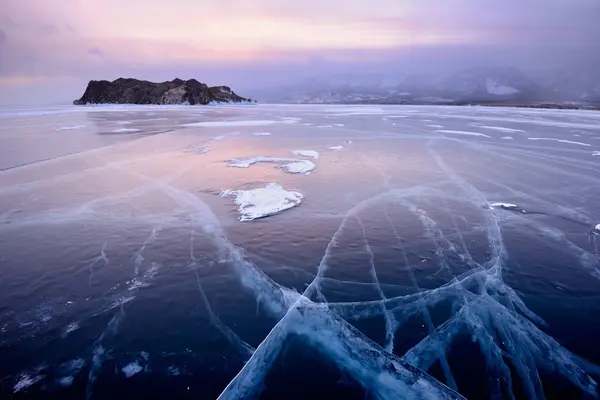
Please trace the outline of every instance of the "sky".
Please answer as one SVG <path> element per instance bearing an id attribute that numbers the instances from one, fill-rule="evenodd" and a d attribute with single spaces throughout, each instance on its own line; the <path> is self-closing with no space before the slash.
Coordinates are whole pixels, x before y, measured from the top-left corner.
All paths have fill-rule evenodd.
<path id="1" fill-rule="evenodd" d="M 90 79 L 115 79 L 122 76 L 161 81 L 176 78 L 194 78 L 212 85 L 226 84 L 239 92 L 263 85 L 275 84 L 305 77 L 347 72 L 391 73 L 436 72 L 478 65 L 514 65 L 530 71 L 548 70 L 566 65 L 587 62 L 600 55 L 600 0 L 198 0 L 0 0 L 0 103 L 69 102 L 81 95 Z"/>

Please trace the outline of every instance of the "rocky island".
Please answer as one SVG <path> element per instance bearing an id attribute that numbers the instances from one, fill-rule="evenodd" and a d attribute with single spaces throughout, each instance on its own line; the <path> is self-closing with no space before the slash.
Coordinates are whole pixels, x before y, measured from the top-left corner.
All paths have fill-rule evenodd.
<path id="1" fill-rule="evenodd" d="M 205 105 L 211 103 L 257 103 L 253 100 L 239 96 L 226 86 L 218 86 L 210 87 L 194 79 L 186 80 L 178 79 L 158 83 L 130 78 L 120 78 L 111 82 L 104 80 L 97 81 L 93 80 L 89 82 L 84 94 L 80 99 L 74 100 L 73 105 L 98 104 L 176 104 Z"/>

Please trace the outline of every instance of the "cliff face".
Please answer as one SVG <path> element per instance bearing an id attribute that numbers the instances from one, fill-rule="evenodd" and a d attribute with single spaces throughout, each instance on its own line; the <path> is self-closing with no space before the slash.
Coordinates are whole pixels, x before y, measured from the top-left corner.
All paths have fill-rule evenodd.
<path id="1" fill-rule="evenodd" d="M 237 95 L 228 87 L 224 86 L 210 87 L 193 79 L 185 81 L 180 79 L 159 83 L 127 78 L 120 78 L 112 82 L 106 81 L 90 81 L 83 96 L 72 103 L 76 105 L 95 104 L 176 104 L 204 105 L 212 102 L 231 103 L 254 103 L 254 101 Z"/>

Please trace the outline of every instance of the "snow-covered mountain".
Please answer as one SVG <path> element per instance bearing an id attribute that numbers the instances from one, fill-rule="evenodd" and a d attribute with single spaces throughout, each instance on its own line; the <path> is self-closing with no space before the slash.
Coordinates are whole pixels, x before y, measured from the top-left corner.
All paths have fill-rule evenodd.
<path id="1" fill-rule="evenodd" d="M 342 74 L 323 76 L 303 80 L 284 86 L 257 89 L 253 94 L 259 101 L 297 103 L 357 103 L 422 104 L 516 103 L 527 104 L 545 102 L 577 102 L 600 103 L 600 68 L 573 68 L 561 70 L 549 84 L 542 86 L 528 76 L 518 68 L 508 66 L 469 68 L 446 76 L 432 75 L 382 74 Z"/>
<path id="2" fill-rule="evenodd" d="M 559 99 L 568 101 L 583 102 L 600 103 L 600 66 L 592 64 L 587 64 L 574 67 L 564 68 L 557 72 L 554 82 L 551 85 L 551 89 L 554 96 Z"/>
<path id="3" fill-rule="evenodd" d="M 457 100 L 480 101 L 523 100 L 535 100 L 540 97 L 541 87 L 528 77 L 521 71 L 514 67 L 481 67 L 464 70 L 447 78 L 439 85 L 438 89 L 446 96 Z"/>

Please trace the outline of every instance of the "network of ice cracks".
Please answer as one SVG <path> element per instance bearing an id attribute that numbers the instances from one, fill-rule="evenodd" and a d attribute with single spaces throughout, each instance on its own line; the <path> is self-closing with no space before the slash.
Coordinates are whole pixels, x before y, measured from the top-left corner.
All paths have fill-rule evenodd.
<path id="1" fill-rule="evenodd" d="M 157 181 L 127 169 L 122 170 L 147 182 L 150 187 L 161 190 L 190 212 L 193 225 L 200 228 L 217 247 L 220 258 L 231 263 L 242 285 L 256 296 L 279 321 L 255 349 L 248 344 L 218 318 L 211 308 L 197 272 L 198 288 L 213 323 L 229 341 L 247 356 L 247 362 L 222 392 L 218 399 L 258 398 L 263 388 L 262 382 L 287 342 L 292 336 L 301 338 L 327 356 L 378 399 L 461 399 L 447 359 L 449 348 L 459 335 L 468 334 L 486 359 L 489 376 L 490 398 L 515 398 L 513 391 L 514 380 L 519 379 L 527 398 L 545 398 L 540 373 L 560 375 L 580 389 L 583 396 L 598 398 L 597 384 L 590 375 L 599 375 L 600 369 L 567 350 L 542 330 L 546 323 L 528 308 L 513 289 L 503 281 L 503 269 L 508 259 L 497 214 L 512 206 L 506 203 L 493 207 L 484 194 L 454 172 L 440 155 L 430 146 L 428 151 L 449 180 L 466 195 L 460 199 L 480 209 L 487 222 L 485 229 L 492 254 L 488 261 L 479 264 L 472 258 L 456 226 L 461 248 L 456 247 L 444 235 L 434 219 L 412 202 L 410 198 L 425 194 L 442 198 L 453 197 L 432 187 L 421 186 L 402 189 L 389 188 L 385 192 L 363 201 L 348 211 L 330 241 L 319 265 L 314 279 L 302 293 L 278 284 L 244 256 L 244 251 L 229 241 L 215 214 L 198 196 L 171 185 L 172 180 Z M 420 289 L 412 275 L 416 291 L 406 295 L 386 298 L 379 283 L 372 250 L 363 226 L 364 249 L 370 256 L 369 268 L 373 286 L 381 296 L 378 301 L 328 302 L 321 292 L 322 284 L 328 281 L 327 272 L 332 250 L 341 234 L 353 221 L 362 227 L 360 213 L 382 203 L 388 207 L 401 207 L 417 216 L 436 247 L 455 252 L 471 269 L 436 289 Z M 110 308 L 116 312 L 93 347 L 86 396 L 90 399 L 100 370 L 110 353 L 103 343 L 118 333 L 125 316 L 125 305 L 134 298 L 137 290 L 152 280 L 162 266 L 155 262 L 143 274 L 139 271 L 145 247 L 156 239 L 163 226 L 162 222 L 156 225 L 134 258 L 136 268 L 126 296 L 119 297 Z M 428 335 L 402 356 L 394 354 L 394 336 L 412 316 L 421 316 L 427 325 Z M 386 342 L 383 347 L 372 341 L 348 322 L 379 316 L 385 318 Z M 453 303 L 454 314 L 439 326 L 433 324 L 429 309 L 440 303 L 449 301 Z M 15 386 L 15 392 L 42 379 L 33 372 L 23 374 Z M 385 215 L 398 246 L 406 258 L 399 228 L 386 211 Z M 436 363 L 442 366 L 446 383 L 442 384 L 426 373 Z M 123 368 L 125 374 L 133 374 L 143 370 L 143 353 L 142 358 Z M 90 280 L 96 265 L 109 262 L 103 248 L 99 256 L 90 262 Z M 444 252 L 439 252 L 441 268 L 447 268 Z M 79 372 L 83 362 L 75 359 L 73 371 Z M 590 264 L 590 273 L 600 279 L 599 271 Z M 191 254 L 191 266 L 199 268 Z"/>

